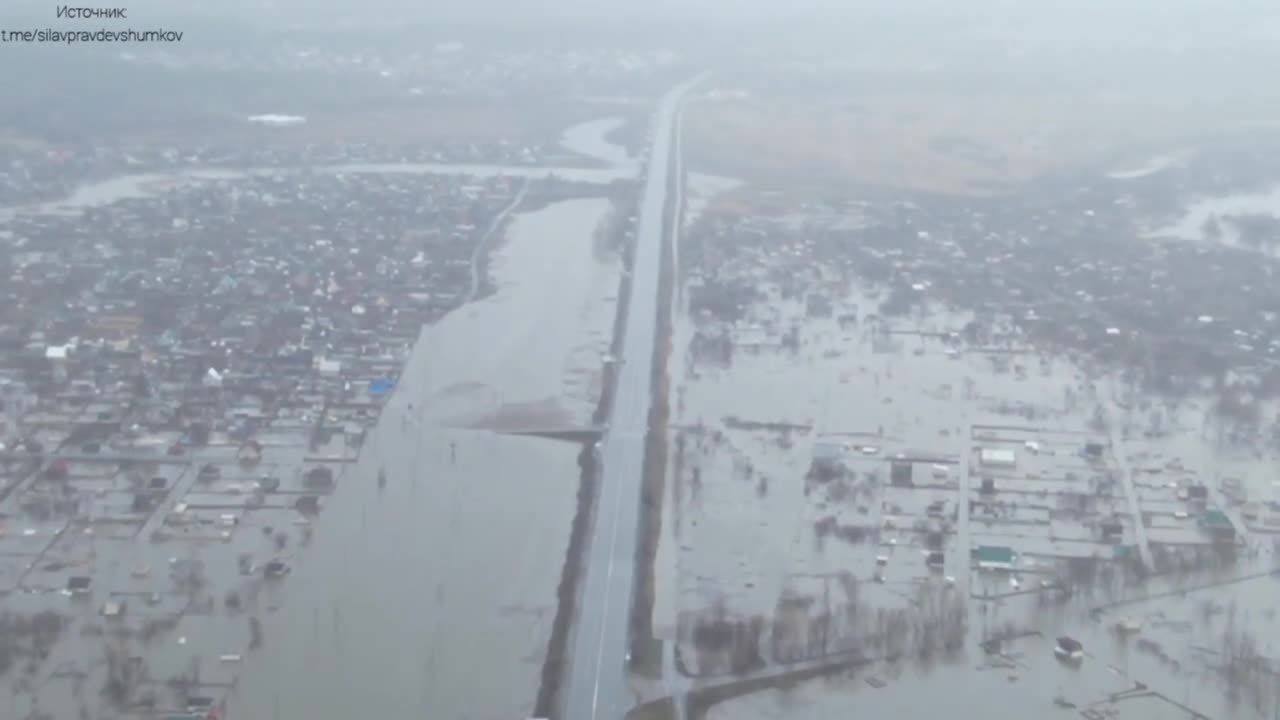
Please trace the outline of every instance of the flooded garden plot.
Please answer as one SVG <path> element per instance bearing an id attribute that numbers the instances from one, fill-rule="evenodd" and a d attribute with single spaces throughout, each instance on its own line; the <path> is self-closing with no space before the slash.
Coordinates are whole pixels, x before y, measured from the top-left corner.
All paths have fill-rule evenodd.
<path id="1" fill-rule="evenodd" d="M 948 708 L 963 707 L 964 717 L 986 717 L 998 720 L 1018 720 L 1027 716 L 1029 708 L 1048 717 L 1131 720 L 1195 720 L 1196 714 L 1180 702 L 1151 692 L 1118 670 L 1101 663 L 1084 662 L 1077 667 L 1054 660 L 1054 638 L 1031 634 L 1009 639 L 968 661 L 940 658 L 924 667 L 912 662 L 870 663 L 820 679 L 809 680 L 784 690 L 768 690 L 743 696 L 712 706 L 705 714 L 706 720 L 727 720 L 731 718 L 777 718 L 813 720 L 838 716 L 856 707 L 859 715 L 890 717 L 928 717 L 955 711 Z"/>
<path id="2" fill-rule="evenodd" d="M 238 453 L 214 447 L 180 459 L 157 457 L 156 461 L 54 460 L 10 499 L 14 510 L 0 543 L 8 589 L 2 620 L 10 629 L 0 661 L 20 662 L 11 707 L 37 708 L 73 717 L 103 693 L 120 706 L 163 713 L 184 711 L 183 699 L 208 695 L 218 702 L 234 680 L 234 670 L 248 650 L 262 643 L 262 614 L 278 601 L 270 599 L 273 585 L 288 572 L 294 553 L 309 540 L 308 523 L 292 506 L 267 507 L 265 487 L 245 479 L 254 470 L 271 471 L 275 464 L 225 462 Z M 36 692 L 35 679 L 43 666 L 47 671 Z"/>
<path id="3" fill-rule="evenodd" d="M 1081 637 L 1107 651 L 1114 663 L 1131 672 L 1158 680 L 1154 684 L 1173 694 L 1195 697 L 1197 706 L 1214 717 L 1271 718 L 1280 704 L 1280 691 L 1274 659 L 1280 651 L 1277 634 L 1280 630 L 1274 600 L 1279 584 L 1274 574 L 1237 576 L 1219 571 L 1179 579 L 1153 592 L 1151 599 L 1105 604 L 1094 613 L 1097 623 Z"/>
<path id="4" fill-rule="evenodd" d="M 698 688 L 797 676 L 817 666 L 904 653 L 926 664 L 940 656 L 972 659 L 979 643 L 1021 633 L 1040 633 L 1050 668 L 1058 632 L 1084 638 L 1086 663 L 1099 678 L 1121 677 L 1115 687 L 1068 673 L 1056 690 L 1066 707 L 1086 717 L 1194 717 L 1176 688 L 1150 666 L 1126 678 L 1107 629 L 1089 616 L 1088 602 L 1138 597 L 1161 583 L 1189 583 L 1195 571 L 1233 576 L 1267 570 L 1264 543 L 1243 537 L 1250 524 L 1271 516 L 1273 485 L 1264 469 L 1275 454 L 1275 437 L 1257 419 L 1275 417 L 1275 408 L 1236 389 L 1212 397 L 1213 385 L 1193 385 L 1180 395 L 1155 395 L 1103 345 L 1095 355 L 1045 342 L 1050 326 L 1021 289 L 994 277 L 979 281 L 1007 291 L 1002 300 L 976 301 L 966 312 L 954 298 L 984 269 L 955 269 L 940 289 L 929 257 L 889 246 L 873 229 L 869 246 L 858 247 L 857 215 L 766 218 L 742 213 L 705 217 L 682 244 L 683 305 L 677 313 L 671 362 L 673 418 L 667 506 L 658 559 L 657 635 L 676 647 L 667 672 L 680 671 Z M 754 697 L 735 701 L 727 716 L 798 716 Z M 962 265 L 967 254 L 945 235 L 935 243 Z M 958 691 L 975 682 L 964 669 L 951 668 Z M 1059 671 L 1036 669 L 1036 685 Z M 1051 685 L 1035 702 L 1056 702 Z M 992 716 L 1019 717 L 1024 705 Z M 842 255 L 839 237 L 859 249 Z"/>
<path id="5" fill-rule="evenodd" d="M 1240 560 L 1255 561 L 1262 550 L 1269 548 L 1274 537 L 1276 489 L 1272 468 L 1280 457 L 1268 425 L 1222 413 L 1219 404 L 1195 398 L 1160 402 L 1138 397 L 1121 397 L 1116 403 L 1117 443 L 1130 469 L 1157 572 L 1186 572 Z M 1261 418 L 1276 417 L 1275 402 L 1264 401 L 1251 411 Z"/>
<path id="6" fill-rule="evenodd" d="M 846 611 L 854 599 L 865 607 L 899 608 L 925 586 L 949 587 L 968 565 L 967 554 L 986 545 L 1015 546 L 1025 555 L 1018 569 L 1051 575 L 1055 556 L 1093 555 L 1093 549 L 1057 551 L 1047 542 L 1051 514 L 1064 527 L 1072 524 L 1058 496 L 1092 494 L 1084 467 L 1085 437 L 1032 429 L 1019 435 L 974 423 L 1023 421 L 1031 378 L 1008 367 L 1006 354 L 988 355 L 948 339 L 964 323 L 936 313 L 925 327 L 858 316 L 857 307 L 875 307 L 875 293 L 859 293 L 834 303 L 828 317 L 813 317 L 802 302 L 788 302 L 766 290 L 767 301 L 746 311 L 750 333 L 704 318 L 677 324 L 675 347 L 688 349 L 675 363 L 684 375 L 676 390 L 671 518 L 678 580 L 672 580 L 679 609 L 679 638 L 693 647 L 707 619 L 718 614 L 773 619 L 760 625 L 777 634 L 782 616 L 794 617 L 802 605 L 823 618 Z M 996 480 L 981 486 L 977 461 L 984 442 L 996 450 L 1002 443 L 1036 449 L 1019 473 L 1012 468 L 986 469 Z M 1046 372 L 1040 394 L 1057 414 L 1085 422 L 1063 406 L 1064 384 Z M 967 494 L 975 509 L 971 538 L 959 534 L 960 506 Z M 1074 463 L 1080 474 L 1037 486 L 1040 474 Z M 1080 516 L 1068 532 L 1092 544 L 1092 531 Z"/>
<path id="7" fill-rule="evenodd" d="M 987 598 L 1030 590 L 1086 583 L 1095 563 L 1109 563 L 1137 556 L 1135 522 L 1116 467 L 1110 457 L 1106 438 L 1070 423 L 1080 421 L 1079 414 L 1060 412 L 1043 416 L 1044 425 L 1013 424 L 972 426 L 974 449 L 971 459 L 969 498 L 969 532 L 975 593 Z M 1004 422 L 1026 423 L 1014 417 Z"/>

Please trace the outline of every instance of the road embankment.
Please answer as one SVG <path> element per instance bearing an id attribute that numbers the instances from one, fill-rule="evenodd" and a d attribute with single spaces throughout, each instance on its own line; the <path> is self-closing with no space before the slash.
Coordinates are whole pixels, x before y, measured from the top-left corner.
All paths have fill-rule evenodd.
<path id="1" fill-rule="evenodd" d="M 533 716 L 543 718 L 557 718 L 562 705 L 560 694 L 569 663 L 570 631 L 577 612 L 578 585 L 583 569 L 583 554 L 588 542 L 598 493 L 599 465 L 592 441 L 585 442 L 577 458 L 580 470 L 577 504 L 557 594 L 557 609 L 542 670 Z M 606 236 L 599 245 L 621 249 L 624 272 L 620 281 L 610 353 L 616 358 L 620 353 L 631 289 L 630 276 L 634 251 L 634 240 L 626 240 L 627 224 L 615 220 L 632 214 L 637 203 L 636 190 L 627 196 L 615 198 L 614 208 L 601 228 Z M 600 396 L 592 418 L 592 424 L 599 427 L 609 417 L 616 381 L 616 363 L 606 362 L 603 366 Z"/>

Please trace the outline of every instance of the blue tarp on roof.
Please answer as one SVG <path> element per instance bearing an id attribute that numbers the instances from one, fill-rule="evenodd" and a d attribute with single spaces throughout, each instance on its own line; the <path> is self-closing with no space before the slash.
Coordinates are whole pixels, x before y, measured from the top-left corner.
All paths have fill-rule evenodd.
<path id="1" fill-rule="evenodd" d="M 370 381 L 368 388 L 369 395 L 379 396 L 390 392 L 395 386 L 395 381 L 389 378 L 380 378 Z"/>

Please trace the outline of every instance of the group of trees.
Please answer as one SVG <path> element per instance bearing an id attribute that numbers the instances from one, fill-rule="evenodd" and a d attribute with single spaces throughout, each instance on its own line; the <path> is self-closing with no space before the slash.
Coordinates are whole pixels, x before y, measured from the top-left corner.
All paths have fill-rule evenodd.
<path id="1" fill-rule="evenodd" d="M 704 677 L 729 674 L 739 675 L 766 667 L 770 663 L 781 666 L 849 655 L 890 659 L 909 657 L 927 663 L 939 654 L 949 655 L 962 650 L 968 631 L 968 608 L 964 596 L 951 588 L 932 584 L 921 584 L 907 606 L 867 608 L 860 598 L 857 581 L 851 576 L 845 579 L 846 598 L 836 606 L 820 605 L 814 597 L 789 593 L 780 598 L 771 621 L 761 616 L 733 617 L 721 599 L 694 619 L 684 636 L 690 639 L 698 661 L 690 673 Z M 766 641 L 770 650 L 767 662 L 760 648 Z"/>

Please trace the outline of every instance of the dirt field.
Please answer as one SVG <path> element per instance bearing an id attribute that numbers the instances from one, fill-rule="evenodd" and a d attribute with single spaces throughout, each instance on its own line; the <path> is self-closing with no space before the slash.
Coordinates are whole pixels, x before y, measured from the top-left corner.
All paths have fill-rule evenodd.
<path id="1" fill-rule="evenodd" d="M 950 193 L 993 193 L 1050 171 L 1111 160 L 1143 148 L 1157 149 L 1196 134 L 1230 131 L 1274 121 L 1265 99 L 1243 97 L 1230 101 L 1190 94 L 1181 99 L 1114 90 L 1084 95 L 986 92 L 980 95 L 907 89 L 861 94 L 751 93 L 744 97 L 713 96 L 694 102 L 686 113 L 686 146 L 696 170 L 740 178 L 763 187 L 825 192 L 857 186 L 884 186 Z"/>

